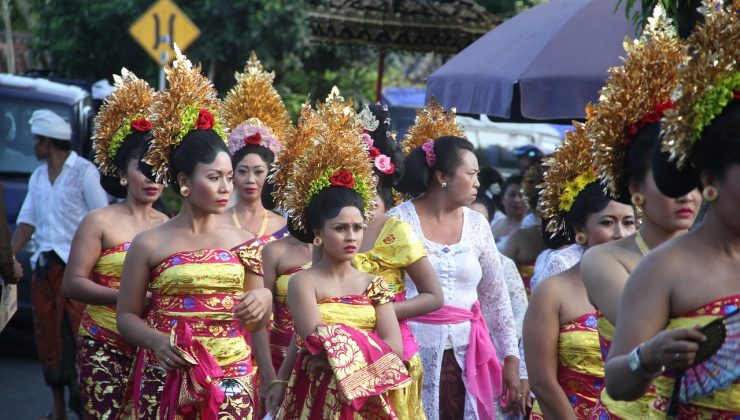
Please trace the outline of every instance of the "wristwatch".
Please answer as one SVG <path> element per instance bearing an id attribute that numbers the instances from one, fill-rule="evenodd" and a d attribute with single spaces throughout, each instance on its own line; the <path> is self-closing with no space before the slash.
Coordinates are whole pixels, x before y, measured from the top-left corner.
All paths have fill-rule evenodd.
<path id="1" fill-rule="evenodd" d="M 631 351 L 628 356 L 628 362 L 631 373 L 632 372 L 642 376 L 648 376 L 652 377 L 656 376 L 660 374 L 665 370 L 665 366 L 660 366 L 657 370 L 651 371 L 645 369 L 643 362 L 640 355 L 640 349 L 643 345 L 641 344 Z"/>

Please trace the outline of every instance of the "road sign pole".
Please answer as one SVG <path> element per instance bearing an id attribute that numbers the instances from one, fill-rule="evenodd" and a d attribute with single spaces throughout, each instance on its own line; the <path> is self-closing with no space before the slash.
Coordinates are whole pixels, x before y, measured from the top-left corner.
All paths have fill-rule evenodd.
<path id="1" fill-rule="evenodd" d="M 159 73 L 159 91 L 164 91 L 165 89 L 165 76 L 164 67 L 162 66 L 160 66 Z"/>
<path id="2" fill-rule="evenodd" d="M 160 54 L 160 60 L 159 83 L 159 91 L 165 91 L 165 82 L 166 84 L 165 77 L 164 67 L 169 61 L 169 55 L 167 51 L 162 51 Z"/>

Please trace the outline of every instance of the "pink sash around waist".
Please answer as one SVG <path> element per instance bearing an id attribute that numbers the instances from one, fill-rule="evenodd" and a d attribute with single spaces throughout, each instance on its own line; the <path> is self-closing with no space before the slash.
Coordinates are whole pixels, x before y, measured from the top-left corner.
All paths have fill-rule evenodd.
<path id="1" fill-rule="evenodd" d="M 475 396 L 478 403 L 479 415 L 481 419 L 495 419 L 494 399 L 502 394 L 502 370 L 486 323 L 481 313 L 480 302 L 476 301 L 472 306 L 470 310 L 450 305 L 444 305 L 438 310 L 422 316 L 410 319 L 414 322 L 439 325 L 464 323 L 469 321 L 471 326 L 470 335 L 465 364 L 465 374 L 468 390 Z"/>

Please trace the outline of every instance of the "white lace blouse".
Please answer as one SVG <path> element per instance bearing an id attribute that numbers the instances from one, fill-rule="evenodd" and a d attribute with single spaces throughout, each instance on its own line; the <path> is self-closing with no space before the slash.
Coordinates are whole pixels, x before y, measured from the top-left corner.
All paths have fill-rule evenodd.
<path id="1" fill-rule="evenodd" d="M 463 227 L 460 241 L 449 245 L 439 244 L 426 239 L 413 203 L 409 201 L 389 211 L 389 215 L 409 223 L 423 242 L 428 254 L 428 258 L 437 275 L 443 290 L 445 304 L 470 309 L 475 301 L 480 301 L 482 314 L 487 324 L 500 359 L 509 356 L 519 357 L 517 334 L 509 293 L 505 283 L 502 264 L 488 223 L 481 214 L 463 207 Z M 439 382 L 443 355 L 446 343 L 451 342 L 458 364 L 464 371 L 466 354 L 470 332 L 470 323 L 438 325 L 410 322 L 410 326 L 420 347 L 420 354 L 425 372 L 422 397 L 425 411 L 429 420 L 437 420 L 439 416 Z M 478 419 L 477 404 L 473 395 L 467 392 L 465 404 L 465 419 Z M 406 278 L 407 298 L 418 295 L 414 283 Z"/>
<path id="2" fill-rule="evenodd" d="M 538 257 L 535 264 L 534 274 L 530 282 L 532 291 L 538 283 L 546 278 L 557 275 L 571 268 L 580 261 L 585 251 L 584 246 L 577 244 L 573 244 L 565 248 L 554 250 L 547 250 L 542 252 Z"/>

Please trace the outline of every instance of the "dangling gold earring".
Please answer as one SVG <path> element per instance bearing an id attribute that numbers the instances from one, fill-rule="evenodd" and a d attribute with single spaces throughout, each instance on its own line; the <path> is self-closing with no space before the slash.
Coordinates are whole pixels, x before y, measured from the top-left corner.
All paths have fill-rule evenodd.
<path id="1" fill-rule="evenodd" d="M 181 186 L 180 191 L 181 196 L 186 197 L 188 197 L 190 193 L 190 191 L 189 187 L 185 186 Z"/>
<path id="2" fill-rule="evenodd" d="M 583 232 L 578 232 L 575 236 L 575 242 L 581 245 L 585 245 L 587 243 L 588 239 L 587 234 Z"/>
<path id="3" fill-rule="evenodd" d="M 128 182 L 126 178 L 120 178 L 119 182 L 121 186 L 126 187 L 128 184 Z"/>
<path id="4" fill-rule="evenodd" d="M 643 194 L 641 193 L 633 193 L 631 197 L 631 203 L 636 207 L 641 207 L 643 206 L 645 202 L 645 198 Z"/>
<path id="5" fill-rule="evenodd" d="M 702 192 L 702 195 L 705 200 L 710 203 L 714 202 L 718 199 L 719 195 L 718 189 L 715 187 L 710 185 L 710 186 L 705 187 Z"/>
<path id="6" fill-rule="evenodd" d="M 321 247 L 322 245 L 322 239 L 319 237 L 315 237 L 313 241 L 313 245 L 317 247 Z"/>

